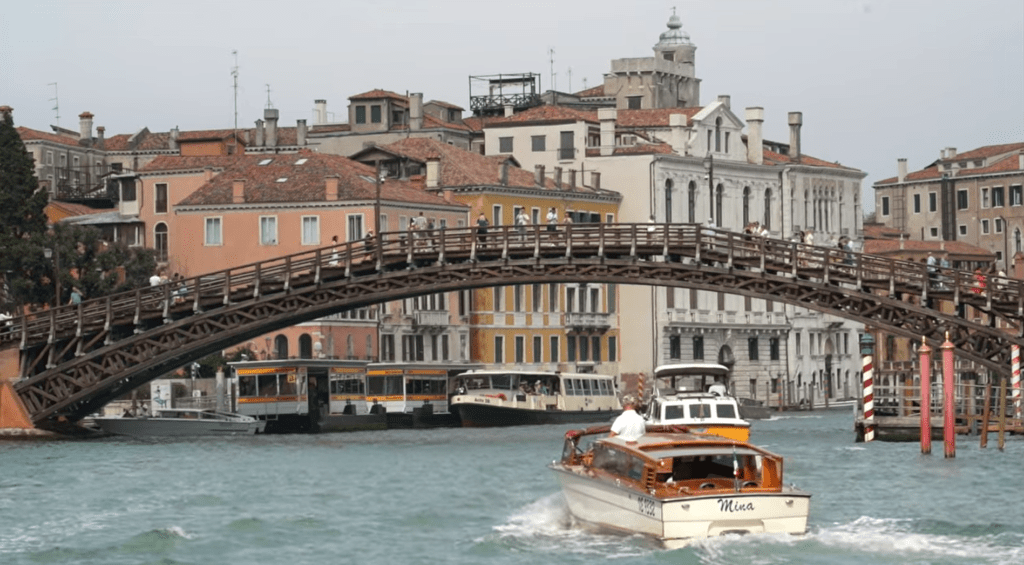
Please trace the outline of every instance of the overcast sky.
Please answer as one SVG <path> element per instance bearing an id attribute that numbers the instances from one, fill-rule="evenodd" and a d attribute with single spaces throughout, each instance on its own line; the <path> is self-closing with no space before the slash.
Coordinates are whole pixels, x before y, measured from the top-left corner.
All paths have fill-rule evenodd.
<path id="1" fill-rule="evenodd" d="M 907 157 L 911 171 L 927 167 L 947 145 L 963 151 L 986 145 L 1024 141 L 1024 0 L 905 0 L 895 1 L 811 0 L 681 1 L 563 0 L 495 2 L 452 0 L 405 0 L 282 2 L 209 0 L 164 2 L 35 0 L 6 4 L 0 14 L 0 104 L 12 105 L 16 124 L 44 131 L 57 122 L 54 97 L 59 96 L 60 125 L 77 131 L 79 113 L 90 110 L 109 136 L 149 127 L 151 131 L 228 128 L 234 124 L 233 51 L 238 51 L 238 126 L 251 127 L 270 98 L 286 127 L 305 117 L 312 124 L 313 100 L 323 97 L 337 121 L 344 121 L 348 97 L 377 87 L 398 92 L 423 92 L 425 100 L 445 100 L 469 109 L 469 75 L 532 72 L 542 75 L 542 90 L 578 91 L 601 83 L 612 59 L 649 56 L 675 6 L 694 45 L 703 105 L 726 93 L 741 120 L 746 106 L 764 106 L 766 138 L 788 142 L 787 111 L 803 111 L 803 152 L 865 171 L 865 205 L 873 207 L 872 182 L 896 175 L 896 158 Z"/>

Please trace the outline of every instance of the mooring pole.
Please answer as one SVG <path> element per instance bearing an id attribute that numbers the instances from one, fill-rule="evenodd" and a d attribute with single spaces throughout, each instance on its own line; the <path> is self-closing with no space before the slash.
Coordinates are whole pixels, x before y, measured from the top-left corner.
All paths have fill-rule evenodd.
<path id="1" fill-rule="evenodd" d="M 1006 424 L 1006 401 L 1007 397 L 1006 393 L 1007 383 L 1005 378 L 1000 377 L 999 397 L 998 398 L 999 405 L 998 412 L 999 416 L 998 423 L 998 449 L 1004 452 Z"/>
<path id="2" fill-rule="evenodd" d="M 1012 374 L 1011 385 L 1012 385 L 1013 417 L 1019 421 L 1022 417 L 1021 402 L 1020 348 L 1018 345 L 1011 345 Z"/>
<path id="3" fill-rule="evenodd" d="M 947 331 L 945 342 L 939 347 L 942 351 L 944 408 L 943 407 L 944 423 L 944 448 L 945 458 L 954 458 L 956 449 L 955 442 L 954 415 L 954 365 L 953 352 L 954 346 L 949 339 L 949 335 Z"/>
<path id="4" fill-rule="evenodd" d="M 985 394 L 983 411 L 981 418 L 979 448 L 986 448 L 987 444 L 990 416 L 990 411 L 992 391 L 992 386 L 990 382 L 985 385 Z"/>
<path id="5" fill-rule="evenodd" d="M 873 380 L 873 352 L 874 338 L 869 334 L 866 333 L 861 336 L 861 352 L 862 356 L 863 411 L 864 442 L 869 442 L 874 440 Z"/>
<path id="6" fill-rule="evenodd" d="M 920 356 L 920 445 L 922 454 L 931 454 L 931 428 L 930 411 L 931 401 L 930 397 L 931 375 L 931 358 L 932 350 L 927 344 L 923 336 L 921 346 L 918 351 Z"/>

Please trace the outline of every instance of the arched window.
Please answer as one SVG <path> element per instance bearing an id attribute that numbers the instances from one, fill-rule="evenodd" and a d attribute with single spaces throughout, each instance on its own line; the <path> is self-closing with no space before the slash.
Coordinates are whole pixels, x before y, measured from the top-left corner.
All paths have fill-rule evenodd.
<path id="1" fill-rule="evenodd" d="M 723 206 L 723 200 L 724 188 L 722 184 L 718 184 L 716 188 L 714 197 L 715 199 L 715 225 L 719 227 L 723 227 L 723 216 L 722 212 Z"/>
<path id="2" fill-rule="evenodd" d="M 715 126 L 715 151 L 720 153 L 721 149 L 721 140 L 722 142 L 721 134 L 721 130 L 722 120 L 720 117 L 716 119 Z"/>
<path id="3" fill-rule="evenodd" d="M 305 359 L 309 359 L 313 357 L 313 348 L 312 339 L 309 334 L 302 334 L 299 338 L 299 357 Z"/>
<path id="4" fill-rule="evenodd" d="M 154 248 L 157 253 L 157 260 L 165 262 L 168 260 L 168 226 L 163 222 L 158 222 L 154 228 Z"/>
<path id="5" fill-rule="evenodd" d="M 749 186 L 744 188 L 743 192 L 742 213 L 742 223 L 745 228 L 750 222 L 750 199 L 751 191 Z"/>
<path id="6" fill-rule="evenodd" d="M 690 181 L 688 189 L 688 223 L 696 223 L 696 192 L 697 190 L 695 181 Z"/>
<path id="7" fill-rule="evenodd" d="M 764 196 L 764 215 L 763 224 L 766 229 L 771 229 L 771 207 L 772 193 L 771 189 L 766 189 Z"/>
<path id="8" fill-rule="evenodd" d="M 665 219 L 666 223 L 672 223 L 672 195 L 673 183 L 672 179 L 666 179 L 665 184 Z"/>
<path id="9" fill-rule="evenodd" d="M 288 338 L 282 334 L 280 334 L 275 337 L 274 345 L 275 351 L 275 358 L 281 360 L 288 359 L 289 355 Z"/>

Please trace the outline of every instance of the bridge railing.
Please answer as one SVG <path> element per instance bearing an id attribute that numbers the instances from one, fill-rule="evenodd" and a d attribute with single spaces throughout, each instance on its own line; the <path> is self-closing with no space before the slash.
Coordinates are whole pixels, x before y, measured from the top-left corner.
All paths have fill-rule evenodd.
<path id="1" fill-rule="evenodd" d="M 585 223 L 555 226 L 541 225 L 487 227 L 485 234 L 476 226 L 382 233 L 371 239 L 329 245 L 281 257 L 237 266 L 175 282 L 146 287 L 14 318 L 0 328 L 0 344 L 21 340 L 22 347 L 45 340 L 52 342 L 72 332 L 81 335 L 131 321 L 137 324 L 160 315 L 165 319 L 192 311 L 197 312 L 288 288 L 295 282 L 309 276 L 316 282 L 394 266 L 477 259 L 565 256 L 630 256 L 637 259 L 692 260 L 699 264 L 748 268 L 830 283 L 841 282 L 886 291 L 891 295 L 909 291 L 926 296 L 930 292 L 952 292 L 955 303 L 964 300 L 991 309 L 993 300 L 1017 306 L 1017 316 L 1024 316 L 1023 281 L 1002 277 L 989 277 L 987 291 L 982 291 L 972 273 L 948 268 L 931 274 L 925 264 L 770 238 L 690 224 L 628 224 Z"/>

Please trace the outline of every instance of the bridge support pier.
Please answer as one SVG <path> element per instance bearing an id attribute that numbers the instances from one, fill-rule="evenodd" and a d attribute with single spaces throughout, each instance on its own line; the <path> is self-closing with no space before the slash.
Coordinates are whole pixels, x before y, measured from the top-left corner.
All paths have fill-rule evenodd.
<path id="1" fill-rule="evenodd" d="M 19 396 L 14 391 L 10 381 L 4 379 L 0 381 L 0 435 L 7 435 L 6 430 L 36 430 L 35 426 L 33 425 L 26 409 Z"/>

